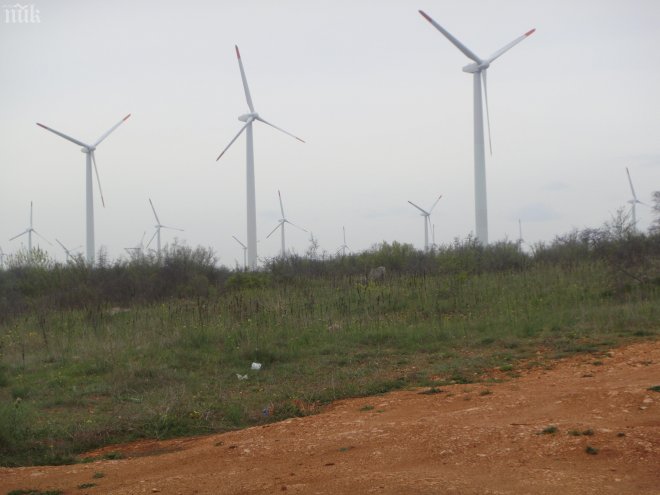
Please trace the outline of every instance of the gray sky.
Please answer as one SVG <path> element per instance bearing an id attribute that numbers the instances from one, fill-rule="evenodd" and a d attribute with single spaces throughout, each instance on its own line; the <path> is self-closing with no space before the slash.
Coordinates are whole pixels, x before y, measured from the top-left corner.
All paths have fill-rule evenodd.
<path id="1" fill-rule="evenodd" d="M 0 167 L 0 245 L 6 253 L 19 249 L 21 240 L 7 241 L 27 227 L 30 200 L 34 201 L 34 227 L 56 245 L 39 244 L 59 259 L 64 257 L 54 237 L 70 247 L 84 245 L 84 157 L 78 147 L 34 125 L 37 121 L 84 141 L 92 142 L 129 112 L 133 116 L 98 147 L 96 154 L 107 206 L 103 209 L 95 186 L 96 244 L 115 258 L 153 232 L 154 219 L 147 200 L 152 197 L 162 223 L 186 229 L 184 233 L 162 230 L 163 243 L 179 237 L 191 246 L 211 246 L 225 265 L 243 259 L 233 235 L 245 242 L 245 137 L 241 137 L 218 163 L 214 160 L 240 128 L 239 115 L 248 112 L 233 44 L 240 48 L 255 108 L 265 119 L 305 139 L 305 145 L 267 126 L 254 124 L 259 257 L 277 256 L 280 245 L 279 234 L 266 238 L 280 217 L 276 191 L 280 188 L 289 219 L 313 232 L 323 248 L 333 254 L 341 244 L 342 225 L 346 226 L 347 244 L 358 252 L 384 240 L 423 245 L 423 219 L 407 200 L 428 208 L 440 193 L 444 195 L 431 216 L 438 244 L 468 235 L 474 228 L 472 117 L 472 78 L 460 69 L 470 61 L 416 12 L 424 10 L 482 58 L 535 26 L 538 32 L 494 62 L 488 76 L 493 155 L 487 157 L 490 240 L 518 237 L 518 218 L 522 219 L 524 240 L 533 243 L 576 228 L 600 225 L 631 197 L 624 169 L 629 166 L 639 199 L 647 202 L 660 184 L 660 3 L 655 0 L 492 0 L 274 0 L 164 1 L 37 0 L 23 3 L 38 10 L 39 23 L 7 24 L 5 4 L 0 12 Z M 287 245 L 302 254 L 309 244 L 309 234 L 288 228 Z M 644 206 L 638 207 L 639 226 L 645 230 L 653 217 Z"/>

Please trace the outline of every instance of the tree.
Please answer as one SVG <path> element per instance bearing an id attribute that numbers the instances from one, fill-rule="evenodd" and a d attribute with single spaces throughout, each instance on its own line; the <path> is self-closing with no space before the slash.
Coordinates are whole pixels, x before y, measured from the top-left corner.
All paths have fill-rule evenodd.
<path id="1" fill-rule="evenodd" d="M 656 191 L 652 193 L 652 204 L 653 202 L 652 208 L 655 218 L 651 224 L 649 230 L 650 234 L 660 234 L 660 191 Z"/>

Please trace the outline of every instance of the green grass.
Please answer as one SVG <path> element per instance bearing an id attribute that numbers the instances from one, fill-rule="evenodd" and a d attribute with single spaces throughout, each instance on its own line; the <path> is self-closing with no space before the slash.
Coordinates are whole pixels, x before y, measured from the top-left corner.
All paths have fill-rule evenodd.
<path id="1" fill-rule="evenodd" d="M 660 310 L 658 286 L 647 286 L 628 292 L 616 301 L 605 292 L 610 276 L 607 267 L 593 261 L 562 267 L 537 265 L 522 271 L 500 273 L 390 276 L 381 284 L 365 285 L 349 277 L 323 277 L 262 284 L 216 293 L 202 303 L 183 299 L 134 307 L 112 316 L 104 307 L 34 314 L 0 324 L 0 464 L 8 466 L 73 462 L 78 454 L 104 445 L 144 438 L 160 439 L 225 431 L 306 414 L 335 399 L 378 394 L 408 387 L 436 387 L 451 383 L 481 382 L 487 369 L 513 370 L 520 359 L 537 359 L 536 350 L 543 349 L 548 357 L 602 352 L 613 346 L 658 335 Z M 263 363 L 260 372 L 250 370 L 251 362 Z M 239 381 L 237 374 L 249 376 Z"/>

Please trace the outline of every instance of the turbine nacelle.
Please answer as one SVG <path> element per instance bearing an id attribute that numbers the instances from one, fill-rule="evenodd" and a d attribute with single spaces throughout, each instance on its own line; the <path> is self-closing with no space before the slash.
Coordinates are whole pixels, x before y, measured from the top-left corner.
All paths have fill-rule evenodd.
<path id="1" fill-rule="evenodd" d="M 83 153 L 87 154 L 92 152 L 95 151 L 96 148 L 94 147 L 84 147 L 79 150 Z"/>
<path id="2" fill-rule="evenodd" d="M 254 112 L 246 114 L 245 114 L 238 117 L 238 121 L 239 120 L 243 122 L 250 122 L 255 120 L 259 118 L 259 117 L 258 113 Z"/>
<path id="3" fill-rule="evenodd" d="M 469 64 L 463 67 L 463 72 L 470 73 L 476 73 L 489 68 L 491 63 L 487 62 L 483 62 L 481 63 L 475 63 Z"/>

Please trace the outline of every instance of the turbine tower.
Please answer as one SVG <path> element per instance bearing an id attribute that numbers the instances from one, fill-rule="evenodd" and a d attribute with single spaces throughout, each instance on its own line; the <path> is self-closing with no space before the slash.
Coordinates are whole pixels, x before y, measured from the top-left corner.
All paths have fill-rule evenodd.
<path id="1" fill-rule="evenodd" d="M 532 29 L 495 52 L 489 57 L 485 59 L 480 58 L 424 12 L 420 10 L 419 13 L 427 20 L 466 56 L 474 62 L 462 68 L 464 72 L 473 74 L 474 124 L 474 143 L 475 211 L 476 233 L 477 240 L 484 245 L 488 244 L 487 190 L 486 183 L 483 118 L 482 99 L 482 80 L 483 82 L 483 98 L 486 104 L 486 115 L 488 123 L 489 144 L 490 146 L 490 128 L 488 110 L 487 81 L 487 70 L 492 62 L 514 46 L 534 33 L 536 29 Z"/>
<path id="2" fill-rule="evenodd" d="M 39 123 L 37 125 L 57 135 L 82 147 L 81 151 L 86 154 L 86 260 L 89 265 L 94 265 L 95 247 L 94 222 L 93 188 L 92 183 L 92 164 L 93 164 L 96 177 L 103 206 L 105 206 L 95 158 L 95 153 L 96 147 L 112 133 L 120 125 L 130 117 L 130 113 L 106 132 L 94 143 L 90 145 L 66 135 Z"/>
<path id="3" fill-rule="evenodd" d="M 33 227 L 33 204 L 31 200 L 30 205 L 30 221 L 29 226 L 26 230 L 19 234 L 9 239 L 11 241 L 26 234 L 28 235 L 28 255 L 31 259 L 32 253 L 32 235 L 33 233 L 40 237 L 49 244 L 52 245 L 48 240 L 36 231 Z"/>
<path id="4" fill-rule="evenodd" d="M 244 270 L 248 269 L 247 268 L 247 251 L 248 249 L 237 237 L 233 236 L 231 237 L 242 247 L 244 260 Z"/>
<path id="5" fill-rule="evenodd" d="M 636 233 L 637 229 L 636 208 L 636 204 L 642 204 L 648 206 L 637 198 L 633 185 L 628 168 L 626 166 L 626 171 L 631 191 L 632 195 L 632 199 L 626 201 L 631 205 L 632 217 L 633 229 Z"/>
<path id="6" fill-rule="evenodd" d="M 161 253 L 161 236 L 160 232 L 162 228 L 170 229 L 172 230 L 183 231 L 183 229 L 168 226 L 161 224 L 152 201 L 149 197 L 149 202 L 155 218 L 157 222 L 155 226 L 155 230 L 154 234 L 148 243 L 147 249 L 156 237 L 157 241 L 157 254 L 160 259 Z"/>
<path id="7" fill-rule="evenodd" d="M 283 207 L 280 191 L 278 189 L 278 194 L 281 211 L 282 217 L 279 221 L 277 226 L 270 232 L 266 238 L 269 238 L 279 227 L 281 230 L 281 254 L 282 258 L 286 258 L 285 237 L 285 224 L 288 223 L 293 226 L 305 232 L 309 232 L 307 230 L 294 224 L 287 219 L 284 212 Z"/>
<path id="8" fill-rule="evenodd" d="M 427 211 L 410 201 L 408 201 L 412 206 L 420 210 L 421 214 L 424 218 L 424 248 L 425 252 L 428 252 L 429 248 L 428 228 L 431 222 L 430 217 L 432 211 L 442 197 L 442 195 L 440 195 L 430 209 Z"/>
<path id="9" fill-rule="evenodd" d="M 252 123 L 256 120 L 268 125 L 302 142 L 303 140 L 284 130 L 268 122 L 261 118 L 254 108 L 248 86 L 239 50 L 237 46 L 235 46 L 240 71 L 247 103 L 250 113 L 245 114 L 238 117 L 239 121 L 246 122 L 237 134 L 220 154 L 216 160 L 217 162 L 245 130 L 246 132 L 246 180 L 247 202 L 247 243 L 248 263 L 249 269 L 256 270 L 257 264 L 257 242 L 256 209 L 255 181 L 254 164 L 253 135 Z"/>

